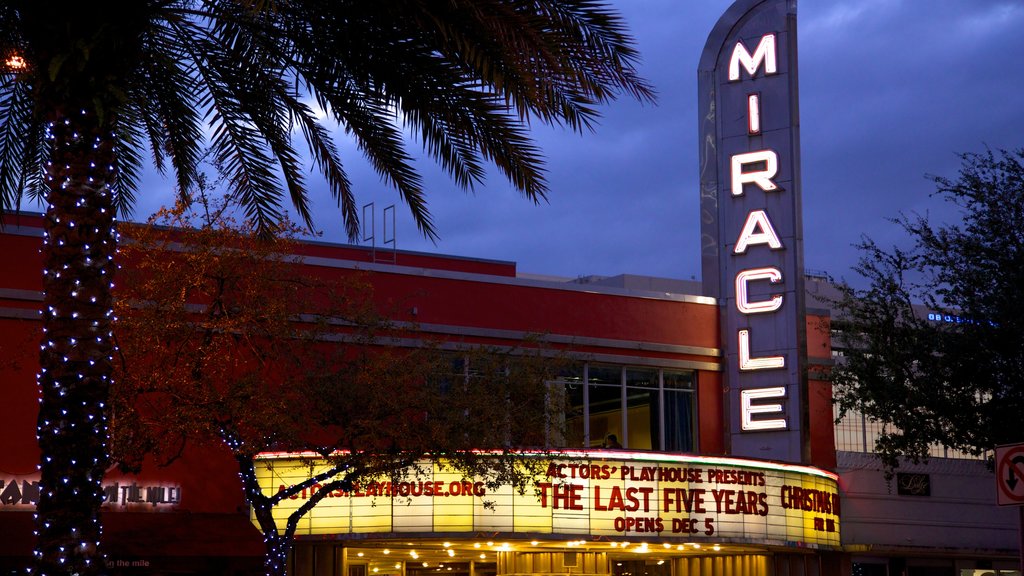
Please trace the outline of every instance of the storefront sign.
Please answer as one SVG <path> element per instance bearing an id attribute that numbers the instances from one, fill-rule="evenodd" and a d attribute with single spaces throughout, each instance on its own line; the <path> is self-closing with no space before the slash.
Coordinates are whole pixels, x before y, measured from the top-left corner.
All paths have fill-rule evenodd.
<path id="1" fill-rule="evenodd" d="M 803 546 L 839 546 L 840 502 L 835 475 L 815 468 L 732 459 L 645 453 L 618 453 L 609 458 L 597 451 L 567 460 L 548 460 L 532 488 L 520 496 L 510 487 L 490 492 L 481 481 L 463 479 L 460 475 L 426 464 L 431 473 L 399 482 L 370 482 L 354 487 L 351 492 L 336 491 L 322 500 L 299 522 L 297 535 L 334 535 L 380 533 L 463 533 L 492 532 L 597 537 L 652 537 L 665 540 L 753 541 L 776 545 Z M 271 494 L 309 478 L 325 468 L 296 457 L 278 455 L 259 458 L 256 475 L 265 494 Z M 285 499 L 274 511 L 280 525 L 319 488 Z"/>
<path id="2" fill-rule="evenodd" d="M 107 481 L 103 487 L 105 508 L 124 507 L 145 508 L 178 506 L 181 500 L 181 486 L 141 484 L 135 481 Z M 0 511 L 11 510 L 33 510 L 39 498 L 39 475 L 16 477 L 0 477 Z"/>
<path id="3" fill-rule="evenodd" d="M 729 431 L 729 450 L 732 455 L 796 462 L 808 462 L 806 358 L 806 340 L 800 192 L 795 0 L 738 0 L 725 12 L 708 38 L 699 66 L 699 98 L 703 283 L 705 293 L 720 300 L 727 403 L 725 408 Z"/>

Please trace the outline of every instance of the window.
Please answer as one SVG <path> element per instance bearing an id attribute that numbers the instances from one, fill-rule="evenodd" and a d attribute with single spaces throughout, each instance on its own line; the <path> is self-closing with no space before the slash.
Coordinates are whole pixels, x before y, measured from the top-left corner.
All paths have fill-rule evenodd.
<path id="1" fill-rule="evenodd" d="M 695 451 L 694 373 L 688 371 L 595 364 L 585 364 L 571 374 L 566 374 L 555 383 L 563 392 L 552 395 L 564 398 L 567 407 L 564 421 L 565 447 L 603 447 L 680 452 Z"/>
<path id="2" fill-rule="evenodd" d="M 660 449 L 660 401 L 659 378 L 657 370 L 649 369 L 626 368 L 626 413 L 628 437 L 628 447 L 635 449 Z"/>
<path id="3" fill-rule="evenodd" d="M 665 422 L 661 451 L 680 452 L 695 451 L 695 438 L 694 431 L 696 424 L 694 397 L 694 372 L 663 371 L 664 416 Z"/>

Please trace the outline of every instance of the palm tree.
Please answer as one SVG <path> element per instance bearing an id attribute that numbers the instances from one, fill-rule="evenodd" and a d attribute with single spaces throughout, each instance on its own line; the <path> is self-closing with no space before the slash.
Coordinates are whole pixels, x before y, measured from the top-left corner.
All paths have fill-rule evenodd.
<path id="1" fill-rule="evenodd" d="M 462 188 L 480 183 L 487 163 L 495 165 L 527 198 L 538 202 L 546 193 L 541 154 L 528 136 L 531 119 L 585 131 L 597 115 L 596 106 L 624 94 L 649 102 L 654 92 L 635 72 L 636 53 L 620 19 L 597 0 L 393 0 L 373 2 L 362 0 L 138 0 L 131 2 L 14 0 L 0 6 L 0 205 L 8 214 L 30 201 L 45 202 L 43 335 L 40 355 L 38 436 L 42 455 L 36 573 L 100 573 L 98 509 L 102 500 L 101 480 L 108 463 L 106 409 L 111 374 L 112 285 L 117 238 L 115 216 L 130 214 L 142 168 L 151 160 L 159 170 L 173 173 L 179 198 L 187 203 L 197 181 L 201 151 L 209 146 L 250 219 L 267 228 L 279 218 L 285 199 L 309 223 L 308 185 L 303 176 L 304 151 L 323 176 L 340 209 L 350 238 L 359 230 L 354 195 L 328 128 L 317 120 L 321 111 L 344 128 L 384 180 L 397 189 L 424 235 L 436 237 L 421 182 L 403 139 L 408 130 Z"/>

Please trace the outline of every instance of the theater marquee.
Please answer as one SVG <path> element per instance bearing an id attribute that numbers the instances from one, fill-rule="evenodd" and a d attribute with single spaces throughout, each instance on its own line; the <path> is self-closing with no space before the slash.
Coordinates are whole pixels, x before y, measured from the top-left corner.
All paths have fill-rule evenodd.
<path id="1" fill-rule="evenodd" d="M 728 392 L 725 417 L 729 430 L 730 454 L 791 462 L 808 462 L 806 338 L 801 219 L 796 22 L 796 0 L 737 0 L 723 15 L 708 38 L 699 66 L 699 105 L 702 242 L 702 275 L 705 294 L 720 300 L 725 387 Z"/>
<path id="2" fill-rule="evenodd" d="M 735 459 L 644 453 L 619 453 L 583 452 L 565 460 L 547 460 L 532 489 L 520 496 L 510 486 L 492 492 L 482 483 L 430 465 L 431 473 L 398 482 L 365 482 L 349 492 L 336 491 L 322 500 L 299 522 L 297 535 L 329 535 L 419 533 L 495 533 L 619 538 L 648 537 L 664 540 L 767 543 L 784 546 L 839 547 L 840 507 L 836 475 L 815 468 Z M 276 454 L 259 458 L 256 472 L 262 490 L 268 495 L 307 479 L 326 468 L 295 456 Z M 315 489 L 279 503 L 274 513 L 280 524 L 309 498 Z"/>

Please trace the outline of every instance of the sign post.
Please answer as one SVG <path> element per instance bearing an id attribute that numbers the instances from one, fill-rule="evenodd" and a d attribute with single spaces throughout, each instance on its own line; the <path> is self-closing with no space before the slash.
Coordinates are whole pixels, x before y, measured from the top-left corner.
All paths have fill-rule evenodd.
<path id="1" fill-rule="evenodd" d="M 1001 506 L 1017 506 L 1019 523 L 1019 559 L 1021 573 L 1024 574 L 1024 443 L 997 447 L 995 451 L 995 469 L 997 488 L 997 503 Z"/>

